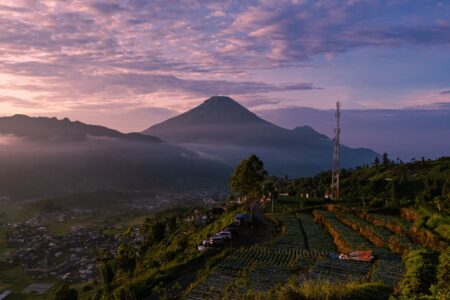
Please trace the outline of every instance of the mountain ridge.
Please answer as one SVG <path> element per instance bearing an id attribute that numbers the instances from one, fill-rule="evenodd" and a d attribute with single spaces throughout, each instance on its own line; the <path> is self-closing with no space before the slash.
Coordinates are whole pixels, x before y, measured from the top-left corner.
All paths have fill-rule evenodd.
<path id="1" fill-rule="evenodd" d="M 0 133 L 6 134 L 10 134 L 32 140 L 61 141 L 80 141 L 85 140 L 88 136 L 95 137 L 105 137 L 118 138 L 126 140 L 159 143 L 164 142 L 158 138 L 149 135 L 145 135 L 136 132 L 132 133 L 125 133 L 99 125 L 86 124 L 79 121 L 72 121 L 68 118 L 58 119 L 55 117 L 51 118 L 47 117 L 32 117 L 21 114 L 17 114 L 9 117 L 0 117 Z"/>

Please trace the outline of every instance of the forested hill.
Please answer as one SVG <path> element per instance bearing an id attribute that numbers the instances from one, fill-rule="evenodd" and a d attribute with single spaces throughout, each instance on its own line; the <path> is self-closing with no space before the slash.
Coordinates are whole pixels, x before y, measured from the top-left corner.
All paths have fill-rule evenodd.
<path id="1" fill-rule="evenodd" d="M 342 170 L 341 175 L 341 197 L 344 202 L 363 202 L 370 207 L 382 207 L 395 208 L 415 205 L 427 204 L 439 210 L 449 209 L 450 197 L 450 157 L 445 157 L 435 160 L 427 160 L 413 161 L 409 163 L 395 163 L 387 160 L 380 163 L 354 169 Z M 325 172 L 313 177 L 306 177 L 290 181 L 286 187 L 290 193 L 299 195 L 308 193 L 312 198 L 322 198 L 329 189 L 331 177 L 330 172 Z"/>

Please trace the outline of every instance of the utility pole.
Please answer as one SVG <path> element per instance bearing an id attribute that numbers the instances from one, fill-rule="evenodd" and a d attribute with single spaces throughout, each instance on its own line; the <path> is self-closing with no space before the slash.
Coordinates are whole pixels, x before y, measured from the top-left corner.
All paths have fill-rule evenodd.
<path id="1" fill-rule="evenodd" d="M 333 141 L 333 168 L 332 172 L 331 193 L 332 199 L 339 202 L 340 194 L 340 137 L 340 131 L 341 133 L 340 124 L 341 111 L 340 113 L 341 103 L 338 101 L 336 104 L 336 110 L 335 114 L 336 120 L 336 127 L 334 131 L 335 135 Z"/>

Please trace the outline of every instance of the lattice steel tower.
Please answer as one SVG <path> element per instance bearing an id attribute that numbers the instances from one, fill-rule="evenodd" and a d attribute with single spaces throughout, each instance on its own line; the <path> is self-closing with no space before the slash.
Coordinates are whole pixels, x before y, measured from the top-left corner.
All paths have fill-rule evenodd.
<path id="1" fill-rule="evenodd" d="M 332 174 L 331 191 L 331 195 L 332 199 L 338 201 L 340 196 L 340 166 L 340 131 L 341 133 L 340 124 L 341 111 L 340 113 L 341 103 L 338 101 L 336 104 L 336 110 L 335 114 L 336 120 L 336 127 L 334 131 L 335 135 L 333 141 L 333 167 Z"/>

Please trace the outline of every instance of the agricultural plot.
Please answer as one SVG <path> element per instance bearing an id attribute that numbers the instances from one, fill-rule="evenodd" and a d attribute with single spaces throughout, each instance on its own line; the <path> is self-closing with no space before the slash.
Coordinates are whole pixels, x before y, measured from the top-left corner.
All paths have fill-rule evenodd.
<path id="1" fill-rule="evenodd" d="M 387 228 L 393 232 L 399 234 L 406 234 L 412 226 L 412 222 L 409 221 L 395 216 L 381 214 L 369 213 L 371 214 L 367 214 L 367 220 L 372 223 L 379 226 L 383 226 Z"/>
<path id="2" fill-rule="evenodd" d="M 249 248 L 242 248 L 238 250 L 226 259 L 214 269 L 198 284 L 191 291 L 185 299 L 219 299 L 224 291 L 230 289 L 235 292 L 239 292 L 237 279 L 244 279 L 248 284 L 245 289 L 250 288 L 258 291 L 262 291 L 266 290 L 275 284 L 287 281 L 295 271 L 312 262 L 309 251 L 305 250 L 275 249 L 277 248 L 258 246 L 253 246 Z M 271 281 L 270 285 L 268 280 Z"/>
<path id="3" fill-rule="evenodd" d="M 362 281 L 367 279 L 371 266 L 370 262 L 357 261 L 345 260 L 340 260 L 327 258 L 322 260 L 318 260 L 312 269 L 300 279 L 316 282 L 327 281 L 333 283 L 356 281 Z"/>
<path id="4" fill-rule="evenodd" d="M 350 221 L 356 223 L 358 227 L 370 229 L 373 233 L 385 243 L 389 240 L 393 233 L 389 230 L 385 228 L 371 224 L 371 223 L 366 221 L 351 213 L 342 213 L 343 217 L 350 220 Z"/>
<path id="5" fill-rule="evenodd" d="M 312 252 L 313 250 L 327 252 L 332 252 L 336 251 L 332 238 L 326 231 L 321 224 L 315 223 L 311 214 L 300 213 L 295 216 L 301 223 L 306 234 L 306 238 L 308 245 L 308 247 Z"/>
<path id="6" fill-rule="evenodd" d="M 370 249 L 374 250 L 375 246 L 367 240 L 361 236 L 349 227 L 345 225 L 340 221 L 336 218 L 335 214 L 327 211 L 320 211 L 319 213 L 323 215 L 327 221 L 335 230 L 338 234 L 340 239 L 344 241 L 346 245 L 350 247 L 352 251 L 355 250 L 366 250 Z"/>
<path id="7" fill-rule="evenodd" d="M 287 215 L 280 218 L 283 223 L 285 227 L 286 232 L 276 237 L 271 243 L 271 247 L 282 249 L 307 249 L 305 237 L 301 229 L 299 221 L 294 215 Z"/>
<path id="8" fill-rule="evenodd" d="M 370 279 L 372 282 L 381 281 L 389 285 L 394 286 L 399 282 L 403 275 L 405 270 L 404 264 L 400 256 L 392 255 L 391 257 L 385 256 L 377 260 L 375 268 Z"/>

